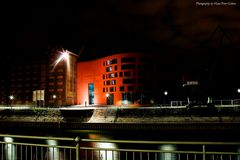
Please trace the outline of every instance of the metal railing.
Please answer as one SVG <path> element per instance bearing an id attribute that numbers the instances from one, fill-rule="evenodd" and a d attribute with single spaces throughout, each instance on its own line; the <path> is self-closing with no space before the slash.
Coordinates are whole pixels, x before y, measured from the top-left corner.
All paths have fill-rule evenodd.
<path id="1" fill-rule="evenodd" d="M 219 107 L 223 107 L 232 106 L 230 107 L 235 106 L 240 106 L 240 99 L 224 99 L 222 100 L 213 100 L 213 104 L 217 105 Z M 171 107 L 184 106 L 188 105 L 188 101 L 171 101 L 170 104 Z"/>
<path id="2" fill-rule="evenodd" d="M 51 137 L 32 136 L 14 135 L 10 135 L 0 134 L 0 160 L 68 160 L 76 160 L 74 159 L 79 160 L 79 138 Z"/>
<path id="3" fill-rule="evenodd" d="M 108 140 L 86 139 L 72 138 L 50 137 L 29 136 L 13 135 L 8 135 L 0 134 L 0 160 L 240 160 L 240 142 L 206 142 L 164 141 L 151 141 L 129 140 Z"/>

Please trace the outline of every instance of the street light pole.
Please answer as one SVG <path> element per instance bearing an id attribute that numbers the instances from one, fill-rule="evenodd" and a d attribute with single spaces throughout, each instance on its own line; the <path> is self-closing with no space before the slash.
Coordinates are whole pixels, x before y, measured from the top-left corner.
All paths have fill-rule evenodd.
<path id="1" fill-rule="evenodd" d="M 14 96 L 12 95 L 9 96 L 10 102 L 10 106 L 12 110 L 12 103 L 14 99 Z"/>
<path id="2" fill-rule="evenodd" d="M 53 97 L 54 101 L 54 108 L 56 105 L 56 99 L 57 97 L 54 93 Z"/>

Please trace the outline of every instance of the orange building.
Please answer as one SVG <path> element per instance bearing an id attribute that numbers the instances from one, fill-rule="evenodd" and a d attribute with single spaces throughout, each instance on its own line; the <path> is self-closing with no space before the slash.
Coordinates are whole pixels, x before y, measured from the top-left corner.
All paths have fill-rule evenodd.
<path id="1" fill-rule="evenodd" d="M 150 103 L 152 98 L 154 97 L 157 92 L 158 87 L 156 87 L 159 75 L 156 75 L 156 65 L 154 57 L 141 54 L 137 53 L 122 53 L 109 56 L 95 60 L 82 62 L 78 62 L 77 67 L 77 104 L 86 105 L 100 105 L 111 104 L 118 105 L 143 104 Z"/>

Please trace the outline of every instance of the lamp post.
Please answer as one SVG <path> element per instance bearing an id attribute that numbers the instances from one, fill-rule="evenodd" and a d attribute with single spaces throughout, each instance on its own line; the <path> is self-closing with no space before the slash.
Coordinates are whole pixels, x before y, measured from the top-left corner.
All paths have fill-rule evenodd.
<path id="1" fill-rule="evenodd" d="M 9 96 L 10 102 L 10 106 L 12 110 L 12 103 L 14 99 L 14 96 L 12 95 Z"/>
<path id="2" fill-rule="evenodd" d="M 168 91 L 164 91 L 164 106 L 165 104 L 166 102 L 167 104 L 167 99 Z"/>
<path id="3" fill-rule="evenodd" d="M 54 93 L 53 97 L 54 103 L 54 108 L 56 105 L 56 99 L 57 97 Z"/>

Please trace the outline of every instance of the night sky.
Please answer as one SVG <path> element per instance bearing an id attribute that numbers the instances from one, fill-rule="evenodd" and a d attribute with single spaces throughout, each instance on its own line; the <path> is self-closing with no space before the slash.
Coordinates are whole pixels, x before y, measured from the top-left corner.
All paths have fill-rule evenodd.
<path id="1" fill-rule="evenodd" d="M 25 55 L 22 57 L 27 57 L 48 54 L 54 46 L 60 46 L 77 54 L 81 53 L 80 58 L 85 59 L 92 59 L 115 53 L 124 52 L 141 52 L 146 54 L 153 53 L 165 56 L 171 59 L 177 59 L 175 66 L 176 73 L 180 67 L 180 72 L 203 73 L 205 80 L 214 79 L 213 83 L 218 82 L 218 86 L 223 86 L 231 89 L 235 87 L 239 87 L 239 72 L 240 68 L 239 64 L 240 38 L 240 3 L 236 0 L 224 1 L 183 0 L 179 1 L 169 0 L 90 0 L 81 1 L 71 0 L 43 1 L 23 2 L 9 2 L 1 11 L 1 21 L 2 25 L 1 34 L 3 45 L 1 56 L 1 61 L 6 56 L 10 56 L 9 60 L 17 55 Z M 224 2 L 225 4 L 216 4 L 208 5 L 212 2 Z"/>
<path id="2" fill-rule="evenodd" d="M 48 51 L 52 46 L 59 45 L 75 53 L 82 51 L 82 54 L 95 57 L 98 54 L 107 54 L 117 52 L 125 52 L 129 51 L 138 52 L 153 52 L 163 54 L 191 53 L 196 51 L 203 43 L 212 46 L 217 45 L 222 33 L 221 29 L 217 31 L 215 39 L 210 38 L 215 29 L 219 26 L 226 32 L 231 42 L 235 46 L 240 46 L 240 2 L 234 0 L 225 2 L 233 2 L 237 5 L 224 5 L 202 6 L 196 2 L 210 2 L 212 1 L 191 0 L 193 1 L 155 0 L 104 0 L 100 1 L 96 0 L 75 1 L 71 0 L 67 1 L 60 0 L 58 1 L 35 1 L 30 3 L 20 2 L 7 5 L 3 15 L 3 19 L 5 30 L 2 30 L 9 54 L 16 54 L 16 52 L 23 54 L 41 54 Z M 211 39 L 211 42 L 207 41 Z"/>

